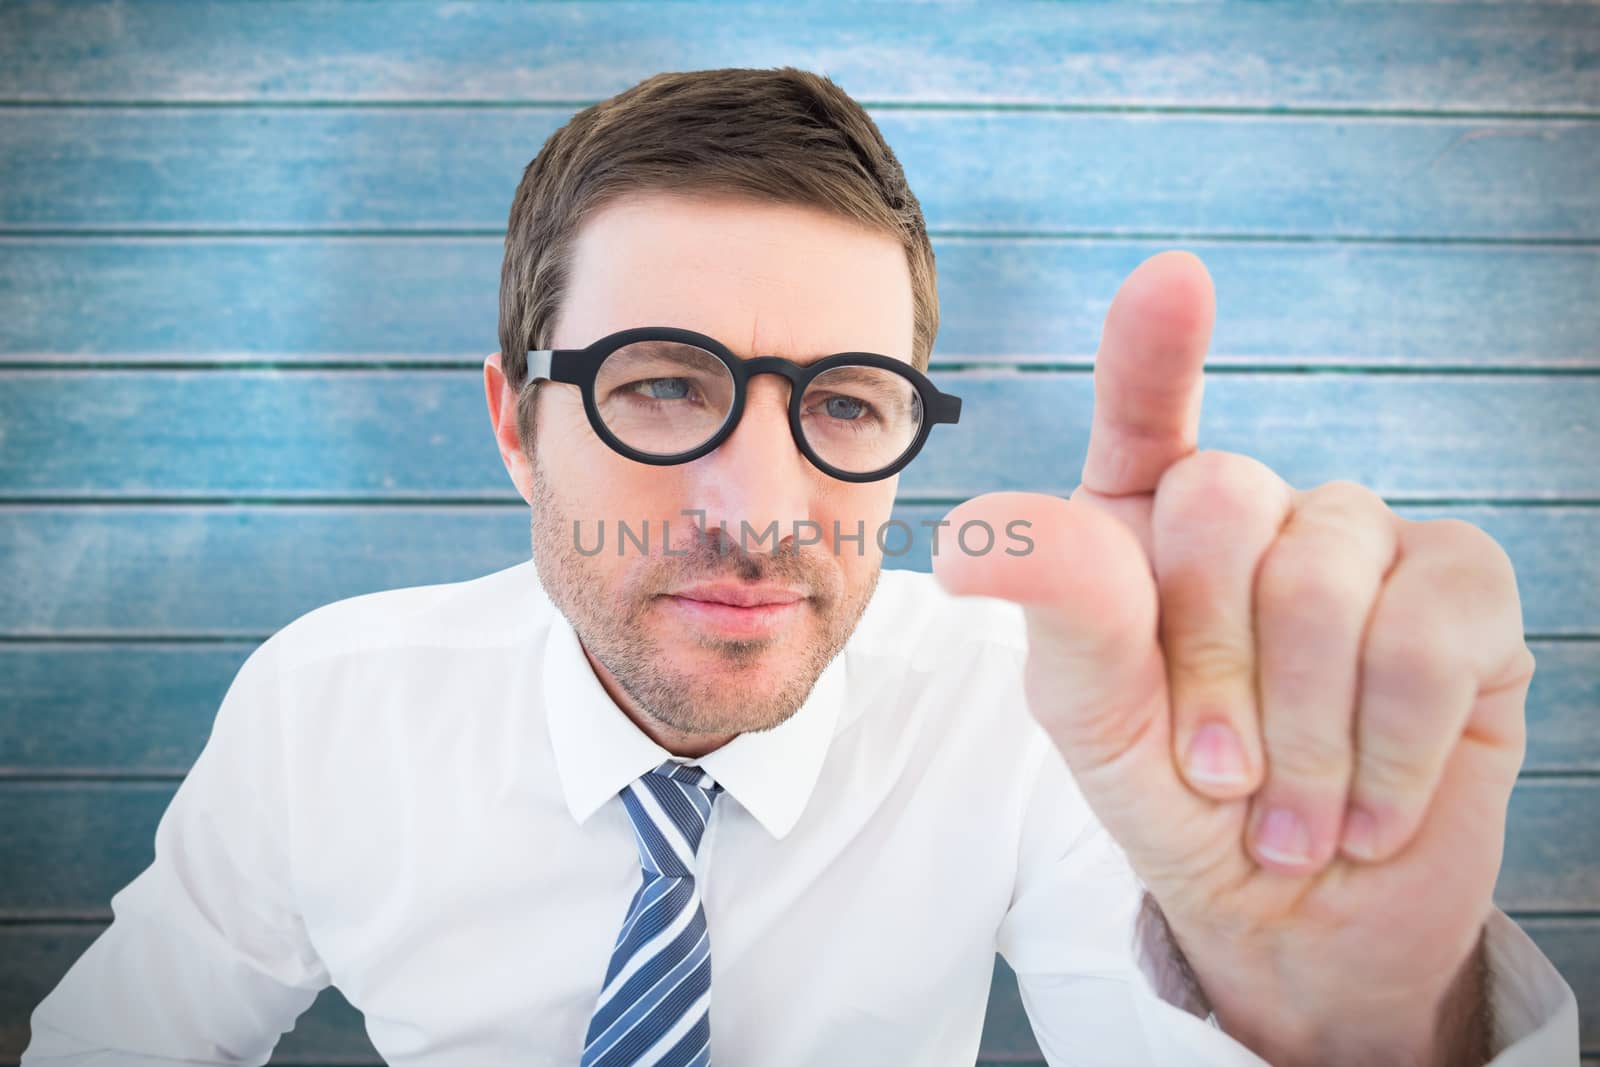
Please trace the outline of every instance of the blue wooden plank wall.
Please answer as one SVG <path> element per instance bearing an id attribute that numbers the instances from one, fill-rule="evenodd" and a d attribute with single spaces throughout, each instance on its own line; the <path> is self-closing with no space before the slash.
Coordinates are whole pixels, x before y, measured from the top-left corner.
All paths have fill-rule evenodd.
<path id="1" fill-rule="evenodd" d="M 305 610 L 357 592 L 477 576 L 526 557 L 524 506 L 503 475 L 482 408 L 480 361 L 493 347 L 502 227 L 521 168 L 572 112 L 660 70 L 792 64 L 827 73 L 865 104 L 901 156 L 934 234 L 944 304 L 933 370 L 969 402 L 961 433 L 938 439 L 902 479 L 901 515 L 915 522 L 990 488 L 1071 489 L 1086 440 L 1096 333 L 1118 281 L 1162 247 L 1190 248 L 1210 265 L 1220 302 L 1201 443 L 1256 455 L 1304 489 L 1340 477 L 1372 485 L 1408 518 L 1463 517 L 1491 531 L 1515 559 L 1537 672 L 1530 696 L 1531 739 L 1497 895 L 1578 988 L 1586 1053 L 1600 1063 L 1600 269 L 1600 8 L 1583 4 L 1171 6 L 593 4 L 61 2 L 0 6 L 0 855 L 0 1062 L 16 1062 L 31 1009 L 109 919 L 108 898 L 150 861 L 155 823 L 201 746 L 231 675 L 255 644 Z M 354 1011 L 330 990 L 281 1045 L 273 1063 L 376 1063 Z M 986 1062 L 1041 1063 L 1008 970 L 999 965 L 982 1051 Z M 889 565 L 929 566 L 924 544 Z"/>

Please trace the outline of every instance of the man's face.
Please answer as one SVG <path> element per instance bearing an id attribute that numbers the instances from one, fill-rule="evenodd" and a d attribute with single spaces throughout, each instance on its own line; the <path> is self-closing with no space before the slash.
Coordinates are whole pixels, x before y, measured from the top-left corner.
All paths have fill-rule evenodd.
<path id="1" fill-rule="evenodd" d="M 531 496 L 534 562 L 549 596 L 572 622 L 607 689 L 653 737 L 680 754 L 703 754 L 741 732 L 772 729 L 800 707 L 823 668 L 843 646 L 871 596 L 882 565 L 875 534 L 889 517 L 898 477 L 867 483 L 840 482 L 812 466 L 793 442 L 787 415 L 789 383 L 775 374 L 752 378 L 742 420 L 731 436 L 707 456 L 676 466 L 651 466 L 619 456 L 594 434 L 576 387 L 557 383 L 540 387 Z M 588 220 L 578 234 L 569 286 L 552 347 L 577 349 L 621 328 L 676 325 L 717 338 L 741 358 L 776 354 L 806 364 L 838 351 L 872 351 L 912 361 L 913 305 L 906 255 L 896 240 L 816 210 L 738 200 L 650 193 L 614 201 Z M 674 594 L 708 582 L 791 589 L 804 598 L 786 607 L 720 608 Z M 647 550 L 617 537 L 619 519 L 637 535 L 649 519 Z M 864 544 L 835 540 L 835 532 L 865 531 Z M 780 542 L 757 539 L 775 521 Z M 822 542 L 794 548 L 797 532 Z"/>

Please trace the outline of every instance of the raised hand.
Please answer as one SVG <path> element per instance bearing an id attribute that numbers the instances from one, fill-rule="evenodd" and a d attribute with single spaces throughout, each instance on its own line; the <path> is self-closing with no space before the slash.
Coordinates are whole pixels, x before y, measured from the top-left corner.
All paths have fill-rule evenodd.
<path id="1" fill-rule="evenodd" d="M 953 527 L 980 518 L 996 530 L 1022 518 L 1035 545 L 1029 555 L 938 553 L 933 572 L 950 592 L 1001 597 L 1024 605 L 1031 640 L 1025 685 L 1031 711 L 1054 740 L 1089 802 L 1159 904 L 1225 1029 L 1272 1062 L 1434 1062 L 1438 1023 L 1451 1009 L 1489 913 L 1503 847 L 1506 806 L 1524 755 L 1524 702 L 1533 671 L 1513 568 L 1504 550 L 1482 530 L 1461 520 L 1407 521 L 1371 491 L 1346 480 L 1297 491 L 1257 459 L 1196 448 L 1205 355 L 1214 315 L 1212 282 L 1198 258 L 1174 251 L 1145 260 L 1122 285 L 1107 315 L 1094 371 L 1095 409 L 1081 483 L 1068 500 L 1035 493 L 990 493 L 962 503 L 947 516 Z"/>

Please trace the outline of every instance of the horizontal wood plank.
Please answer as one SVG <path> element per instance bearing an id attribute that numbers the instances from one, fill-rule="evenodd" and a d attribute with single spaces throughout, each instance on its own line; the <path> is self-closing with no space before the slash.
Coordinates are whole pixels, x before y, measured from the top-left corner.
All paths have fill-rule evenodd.
<path id="1" fill-rule="evenodd" d="M 1600 805 L 1600 778 L 1584 776 L 1568 778 L 1523 778 L 1513 790 L 1507 815 L 1506 839 L 1500 876 L 1495 893 L 1496 903 L 1508 910 L 1545 911 L 1600 911 L 1600 870 L 1593 861 L 1600 852 L 1600 821 L 1593 816 Z"/>
<path id="2" fill-rule="evenodd" d="M 11 4 L 0 7 L 0 98 L 27 100 L 489 100 L 591 100 L 610 95 L 659 70 L 792 64 L 826 73 L 857 97 L 877 101 L 1192 107 L 1313 107 L 1593 111 L 1600 96 L 1600 27 L 1585 5 L 1416 5 L 1126 6 L 1113 4 L 919 5 L 914 14 L 895 6 L 832 2 L 799 5 L 427 3 L 423 5 L 147 3 Z"/>
<path id="3" fill-rule="evenodd" d="M 78 633 L 261 637 L 320 604 L 379 589 L 466 580 L 530 558 L 529 516 L 526 508 L 384 507 L 161 508 L 25 507 L 0 511 L 0 556 L 11 561 L 6 597 L 0 597 L 0 633 L 39 636 Z"/>
<path id="4" fill-rule="evenodd" d="M 1538 663 L 1526 702 L 1527 742 L 1525 769 L 1600 772 L 1600 641 L 1548 641 L 1535 638 L 1527 642 Z"/>
<path id="5" fill-rule="evenodd" d="M 321 604 L 375 590 L 472 578 L 529 559 L 529 509 L 520 500 L 503 508 L 402 505 L 159 506 L 31 505 L 0 508 L 0 557 L 11 561 L 5 597 L 0 597 L 0 635 L 16 637 L 262 637 Z M 1516 567 L 1525 628 L 1536 636 L 1600 636 L 1600 508 L 1398 505 L 1395 513 L 1412 520 L 1458 518 L 1480 526 L 1504 547 Z M 931 569 L 931 534 L 950 507 L 937 505 L 900 506 L 894 516 L 906 525 L 882 527 L 886 566 Z M 968 551 L 982 552 L 981 527 L 969 531 Z M 1590 702 L 1593 689 L 1578 689 L 1575 701 Z M 997 551 L 1012 544 L 996 530 Z M 946 531 L 940 551 L 950 551 L 951 532 Z M 606 545 L 618 543 L 613 522 Z"/>
<path id="6" fill-rule="evenodd" d="M 27 1020 L 36 1004 L 46 996 L 104 928 L 101 924 L 31 923 L 0 928 L 0 1064 L 15 1064 L 28 1040 Z M 269 1063 L 310 1067 L 371 1065 L 378 1067 L 383 1063 L 367 1037 L 361 1013 L 334 987 L 328 987 L 280 1042 Z M 980 1048 L 983 1055 L 1001 1057 L 1014 1066 L 1018 1057 L 1039 1054 L 1018 993 L 1014 973 L 997 954 Z"/>
<path id="7" fill-rule="evenodd" d="M 27 1040 L 26 1017 L 102 930 L 101 925 L 39 923 L 0 929 L 0 1063 L 15 1064 Z M 1549 919 L 1524 916 L 1518 921 L 1573 987 L 1580 1007 L 1581 1040 L 1585 1065 L 1600 1061 L 1600 921 L 1589 919 Z M 333 987 L 324 991 L 275 1050 L 270 1064 L 321 1067 L 335 1062 L 341 1067 L 380 1067 L 382 1062 L 366 1037 L 360 1013 Z M 1043 1066 L 1043 1059 L 1027 1059 L 1037 1048 L 1009 967 L 997 956 L 981 1047 L 985 1063 L 1015 1067 Z"/>
<path id="8" fill-rule="evenodd" d="M 0 868 L 22 875 L 0 883 L 0 917 L 9 920 L 109 916 L 109 899 L 152 861 L 155 829 L 177 786 L 169 781 L 0 781 Z M 1505 909 L 1531 912 L 1600 910 L 1600 872 L 1591 861 L 1600 851 L 1600 822 L 1592 818 L 1600 799 L 1600 779 L 1588 777 L 1522 779 L 1514 789 L 1509 808 L 1504 859 L 1495 899 Z"/>
<path id="9" fill-rule="evenodd" d="M 159 643 L 0 643 L 0 677 L 8 678 L 6 701 L 0 703 L 0 777 L 18 774 L 186 774 L 207 739 L 219 703 L 241 663 L 258 642 L 246 640 L 215 644 Z M 1538 664 L 1527 702 L 1527 749 L 1523 769 L 1542 772 L 1600 771 L 1600 640 L 1568 641 L 1535 639 L 1529 642 Z"/>
<path id="10" fill-rule="evenodd" d="M 7 678 L 7 699 L 0 703 L 0 775 L 66 772 L 187 773 L 208 737 L 219 703 L 241 664 L 259 642 L 249 641 L 210 645 L 36 644 L 0 644 L 0 677 Z"/>
<path id="11" fill-rule="evenodd" d="M 1215 283 L 1218 309 L 1209 364 L 1302 365 L 1600 367 L 1600 247 L 1393 245 L 1268 242 L 966 238 L 934 238 L 940 284 L 941 322 L 934 361 L 973 363 L 1091 362 L 1109 303 L 1122 279 L 1143 259 L 1167 247 L 1183 247 L 1202 257 Z M 501 239 L 488 237 L 68 238 L 0 238 L 0 361 L 35 360 L 188 362 L 245 360 L 391 362 L 451 359 L 480 361 L 496 347 Z"/>
<path id="12" fill-rule="evenodd" d="M 480 367 L 462 370 L 0 370 L 0 421 L 7 445 L 0 453 L 0 499 L 231 496 L 516 499 L 491 435 Z M 1297 374 L 1210 375 L 1199 430 L 1201 447 L 1254 455 L 1301 489 L 1343 477 L 1393 497 L 1564 499 L 1600 497 L 1600 419 L 1600 377 L 1453 375 Z M 923 452 L 899 477 L 903 494 L 954 498 L 1002 488 L 1068 493 L 1077 486 L 1094 403 L 1090 372 L 1034 373 L 976 370 L 939 372 L 937 383 L 965 400 L 960 424 L 935 427 Z"/>
<path id="13" fill-rule="evenodd" d="M 1090 114 L 957 111 L 880 111 L 873 116 L 902 163 L 932 230 L 987 232 L 1600 240 L 1599 124 L 1590 121 Z M 0 125 L 0 227 L 74 230 L 502 230 L 522 170 L 572 109 L 76 109 L 16 109 Z"/>
<path id="14" fill-rule="evenodd" d="M 100 925 L 39 923 L 0 928 L 0 1063 L 15 1063 L 27 1041 L 27 1017 L 104 927 Z M 1600 919 L 1557 919 L 1523 916 L 1518 922 L 1573 987 L 1580 1007 L 1581 1043 L 1587 1062 L 1600 1060 Z M 279 1045 L 269 1063 L 276 1065 L 379 1065 L 383 1063 L 365 1035 L 361 1015 L 335 987 L 325 990 Z M 983 1055 L 1014 1067 L 1035 1062 L 1025 1058 L 1037 1049 L 1010 968 L 997 956 L 981 1047 Z"/>
<path id="15" fill-rule="evenodd" d="M 903 160 L 936 235 L 945 317 L 935 360 L 964 365 L 1088 364 L 1111 293 L 1136 262 L 1165 246 L 1199 251 L 1219 284 L 1214 366 L 1506 370 L 1509 375 L 1223 374 L 1210 380 L 1202 444 L 1256 454 L 1302 488 L 1342 476 L 1394 497 L 1564 501 L 1556 506 L 1399 506 L 1408 518 L 1462 517 L 1484 526 L 1513 556 L 1539 667 L 1529 699 L 1529 771 L 1587 773 L 1519 782 L 1498 896 L 1578 990 L 1585 1063 L 1600 1065 L 1600 853 L 1600 557 L 1595 379 L 1525 371 L 1600 367 L 1600 188 L 1600 16 L 1583 4 L 1174 6 L 876 7 L 833 1 L 810 5 L 175 3 L 0 4 L 0 363 L 353 363 L 352 371 L 0 371 L 0 649 L 0 871 L 0 1019 L 0 1064 L 16 1062 L 32 1008 L 101 928 L 106 900 L 149 861 L 155 822 L 207 735 L 220 695 L 255 641 L 311 607 L 374 589 L 472 577 L 527 557 L 527 522 L 487 439 L 477 364 L 494 345 L 500 234 L 520 168 L 572 111 L 662 69 L 792 64 L 826 73 L 866 104 Z M 945 499 L 994 488 L 1070 489 L 1085 442 L 1092 394 L 1082 368 L 1037 375 L 936 371 L 942 386 L 968 397 L 968 418 L 901 478 L 903 495 Z M 358 1012 L 330 989 L 278 1049 L 273 1064 L 378 1064 Z M 979 1062 L 1041 1064 L 1009 969 L 998 958 Z M 910 505 L 913 548 L 885 565 L 928 568 L 926 529 L 947 508 Z M 81 774 L 167 775 L 167 781 L 74 781 Z"/>
<path id="16" fill-rule="evenodd" d="M 30 1037 L 29 1018 L 34 1008 L 56 985 L 105 927 L 103 923 L 41 923 L 0 928 L 0 1063 L 16 1064 Z M 336 988 L 326 988 L 293 1029 L 280 1040 L 270 1064 L 329 1065 L 336 1063 L 343 1067 L 368 1064 L 378 1067 L 382 1064 L 365 1033 L 363 1017 Z"/>

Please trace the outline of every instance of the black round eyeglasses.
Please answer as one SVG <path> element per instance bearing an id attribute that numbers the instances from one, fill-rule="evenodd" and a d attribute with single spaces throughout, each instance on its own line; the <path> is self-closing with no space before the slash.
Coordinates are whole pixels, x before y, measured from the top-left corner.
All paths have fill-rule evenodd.
<path id="1" fill-rule="evenodd" d="M 599 437 L 622 456 L 651 465 L 687 463 L 712 451 L 732 433 L 743 413 L 749 380 L 756 374 L 777 373 L 790 381 L 789 422 L 797 448 L 818 468 L 840 481 L 867 482 L 889 477 L 905 467 L 923 447 L 934 423 L 958 423 L 962 399 L 939 391 L 927 377 L 900 359 L 869 352 L 841 352 L 804 365 L 774 355 L 743 359 L 708 335 L 673 327 L 636 327 L 609 334 L 584 348 L 528 351 L 528 380 L 546 380 L 579 385 L 589 422 Z"/>

